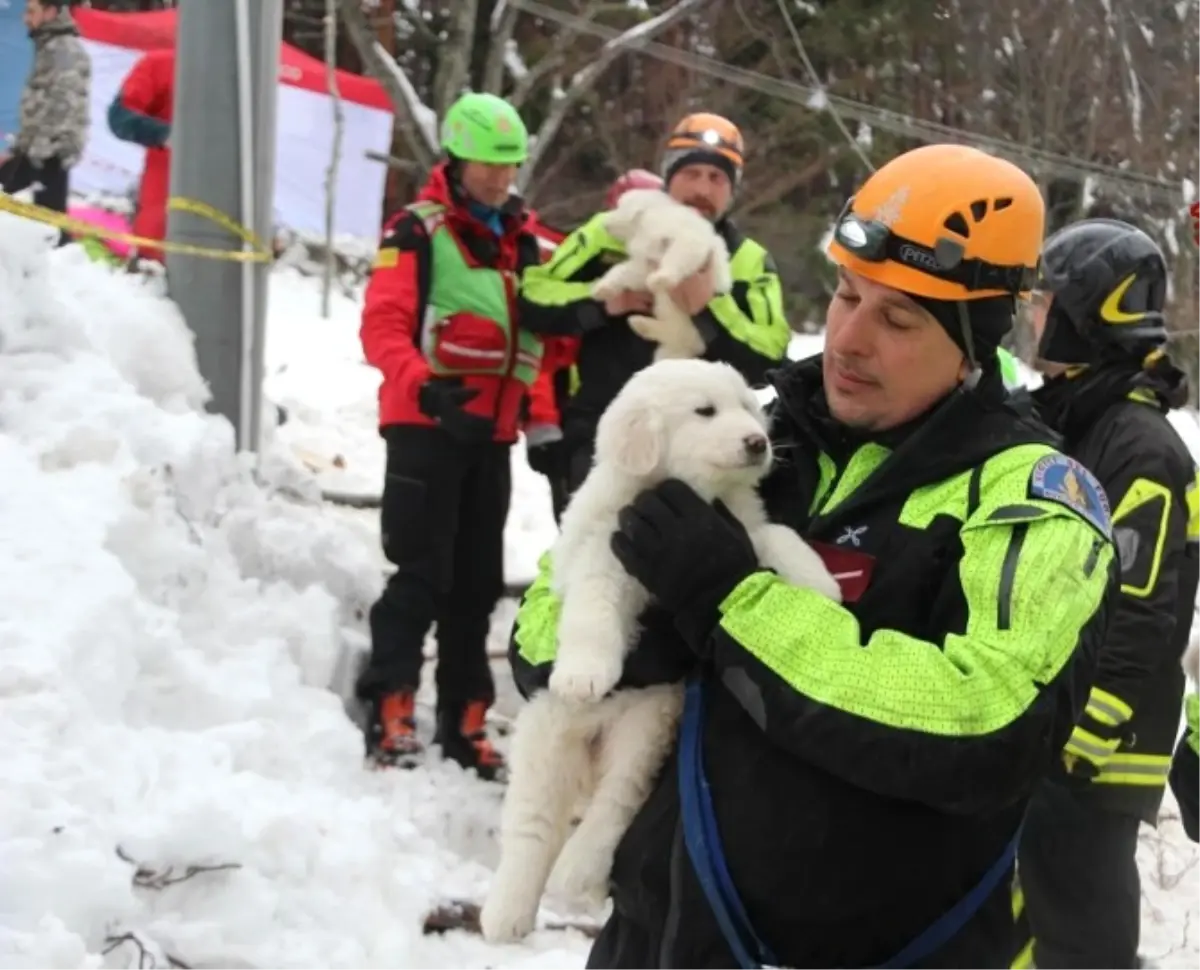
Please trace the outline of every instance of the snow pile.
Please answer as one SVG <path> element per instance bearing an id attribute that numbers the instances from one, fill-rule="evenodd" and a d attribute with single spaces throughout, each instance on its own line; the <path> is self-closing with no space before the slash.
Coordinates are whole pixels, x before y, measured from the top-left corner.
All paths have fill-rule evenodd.
<path id="1" fill-rule="evenodd" d="M 479 897 L 500 794 L 448 764 L 404 776 L 368 774 L 362 768 L 362 739 L 329 685 L 347 632 L 382 582 L 372 548 L 311 499 L 312 483 L 289 459 L 270 459 L 259 469 L 234 457 L 229 423 L 201 412 L 205 389 L 197 373 L 189 334 L 174 306 L 135 279 L 89 262 L 77 246 L 48 252 L 44 229 L 0 215 L 0 706 L 0 967 L 167 966 L 167 954 L 192 966 L 426 966 L 494 963 L 478 940 L 423 937 L 423 918 L 443 894 Z M 516 952 L 529 965 L 580 965 L 583 940 L 547 940 L 570 949 Z M 447 822 L 477 822 L 485 848 L 464 840 L 462 858 L 445 847 Z"/>

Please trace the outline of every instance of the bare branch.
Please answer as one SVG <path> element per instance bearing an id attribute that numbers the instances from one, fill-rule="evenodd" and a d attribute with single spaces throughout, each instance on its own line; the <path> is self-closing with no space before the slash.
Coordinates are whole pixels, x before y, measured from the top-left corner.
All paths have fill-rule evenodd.
<path id="1" fill-rule="evenodd" d="M 161 966 L 183 970 L 190 970 L 190 965 L 164 951 L 156 944 L 132 931 L 117 935 L 107 935 L 104 941 L 106 945 L 102 951 L 102 955 L 107 955 L 127 943 L 132 943 L 137 952 L 137 967 L 141 970 L 156 970 Z M 165 959 L 165 964 L 160 964 L 159 958 Z"/>
<path id="2" fill-rule="evenodd" d="M 161 870 L 157 870 L 135 860 L 126 853 L 121 847 L 117 845 L 116 854 L 122 860 L 136 867 L 132 881 L 134 886 L 160 891 L 172 885 L 186 881 L 202 874 L 241 869 L 241 863 L 219 863 L 211 865 L 193 864 L 186 866 L 182 874 L 176 874 L 174 867 L 170 866 Z"/>
<path id="3" fill-rule="evenodd" d="M 420 175 L 420 167 L 410 159 L 402 159 L 392 155 L 371 150 L 365 150 L 363 156 L 369 160 L 382 163 L 389 167 L 413 176 Z"/>
<path id="4" fill-rule="evenodd" d="M 549 75 L 563 69 L 567 62 L 566 54 L 580 35 L 582 29 L 578 26 L 564 27 L 552 51 L 545 54 L 534 64 L 528 67 L 524 75 L 516 79 L 516 85 L 508 100 L 519 109 L 541 81 Z M 578 15 L 577 24 L 589 23 L 602 13 L 610 9 L 613 5 L 597 0 L 590 0 Z M 508 8 L 520 10 L 519 3 L 509 3 Z"/>
<path id="5" fill-rule="evenodd" d="M 446 111 L 459 95 L 468 79 L 478 5 L 477 0 L 456 0 L 450 7 L 454 12 L 446 29 L 446 35 L 438 45 L 438 66 L 433 83 L 432 106 L 438 118 L 444 117 Z"/>
<path id="6" fill-rule="evenodd" d="M 340 163 L 344 127 L 343 108 L 337 77 L 336 59 L 337 45 L 337 9 L 336 0 L 326 0 L 325 46 L 326 80 L 333 107 L 333 142 L 330 160 L 326 171 L 325 230 L 326 257 L 324 267 L 322 293 L 322 318 L 329 319 L 331 292 L 336 268 L 336 260 L 333 243 L 333 235 L 337 193 L 337 176 Z"/>
<path id="7" fill-rule="evenodd" d="M 341 16 L 352 42 L 368 71 L 383 85 L 392 103 L 395 114 L 395 125 L 422 171 L 429 171 L 439 155 L 435 126 L 431 126 L 427 115 L 429 110 L 421 101 L 409 79 L 378 41 L 361 6 L 361 0 L 339 0 Z"/>
<path id="8" fill-rule="evenodd" d="M 551 108 L 531 145 L 530 154 L 519 176 L 518 187 L 523 190 L 545 155 L 570 111 L 584 94 L 588 92 L 613 62 L 625 51 L 637 48 L 690 15 L 697 13 L 712 0 L 679 0 L 676 4 L 659 14 L 625 31 L 605 43 L 598 54 L 590 63 L 575 74 L 566 90 L 552 102 Z"/>
<path id="9" fill-rule="evenodd" d="M 766 207 L 777 205 L 785 196 L 799 188 L 807 185 L 828 172 L 834 163 L 843 153 L 841 146 L 833 145 L 820 152 L 807 165 L 795 167 L 787 166 L 772 180 L 764 185 L 750 198 L 743 204 L 738 207 L 737 216 L 742 219 Z"/>
<path id="10" fill-rule="evenodd" d="M 415 4 L 410 7 L 406 4 L 402 4 L 403 9 L 396 11 L 395 15 L 404 21 L 413 31 L 413 35 L 422 45 L 434 49 L 441 42 L 439 38 L 422 16 L 420 6 Z"/>
<path id="11" fill-rule="evenodd" d="M 490 44 L 483 76 L 483 90 L 496 94 L 501 94 L 505 74 L 506 57 L 521 10 L 514 4 L 501 0 L 497 0 L 490 25 Z M 513 102 L 515 107 L 520 107 L 519 102 Z M 522 79 L 515 78 L 519 86 Z"/>

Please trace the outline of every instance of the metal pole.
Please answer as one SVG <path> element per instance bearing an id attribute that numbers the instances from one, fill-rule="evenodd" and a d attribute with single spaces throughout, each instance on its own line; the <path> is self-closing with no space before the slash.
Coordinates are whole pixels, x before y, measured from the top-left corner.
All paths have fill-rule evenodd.
<path id="1" fill-rule="evenodd" d="M 280 0 L 179 0 L 171 153 L 170 195 L 207 206 L 270 241 L 272 217 L 276 84 L 282 20 Z M 262 338 L 269 265 L 167 253 L 168 288 L 195 336 L 198 365 L 213 394 L 210 408 L 232 422 L 238 450 L 258 451 L 261 424 Z M 243 242 L 202 215 L 172 209 L 168 215 L 168 240 L 234 252 L 243 249 Z"/>
<path id="2" fill-rule="evenodd" d="M 336 0 L 326 0 L 326 9 L 324 19 L 324 34 L 327 89 L 332 103 L 333 119 L 333 139 L 330 159 L 326 174 L 325 227 L 325 254 L 322 287 L 321 312 L 323 318 L 328 319 L 331 311 L 331 294 L 336 267 L 336 259 L 334 249 L 334 226 L 337 192 L 337 182 L 343 133 L 343 117 L 340 93 L 337 77 L 337 34 L 338 12 Z"/>
<path id="3" fill-rule="evenodd" d="M 283 21 L 283 0 L 237 0 L 248 8 L 250 24 L 250 55 L 253 69 L 250 73 L 251 102 L 254 108 L 252 135 L 252 212 L 249 223 L 257 237 L 270 246 L 275 236 L 274 189 L 275 185 L 278 84 Z M 259 262 L 246 267 L 254 279 L 254 301 L 251 320 L 249 324 L 252 372 L 255 377 L 251 390 L 250 429 L 253 450 L 259 450 L 263 413 L 263 375 L 265 371 L 265 340 L 271 270 L 271 264 Z"/>

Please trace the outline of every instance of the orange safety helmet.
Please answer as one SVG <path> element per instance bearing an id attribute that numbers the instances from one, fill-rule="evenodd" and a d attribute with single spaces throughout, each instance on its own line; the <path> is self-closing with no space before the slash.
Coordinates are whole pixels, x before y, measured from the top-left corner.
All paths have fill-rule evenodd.
<path id="1" fill-rule="evenodd" d="M 663 179 L 656 174 L 647 170 L 639 168 L 634 168 L 625 172 L 616 179 L 608 189 L 605 199 L 605 208 L 610 209 L 614 208 L 623 194 L 632 189 L 651 189 L 662 188 L 664 184 Z"/>
<path id="2" fill-rule="evenodd" d="M 738 127 L 722 116 L 710 113 L 696 113 L 684 117 L 675 127 L 667 140 L 662 165 L 663 178 L 668 182 L 676 170 L 687 164 L 701 162 L 715 165 L 725 171 L 736 188 L 744 165 L 744 142 Z"/>
<path id="3" fill-rule="evenodd" d="M 973 148 L 954 144 L 926 145 L 900 155 L 872 174 L 845 206 L 826 251 L 835 263 L 868 279 L 913 296 L 946 301 L 971 301 L 1000 296 L 1026 294 L 1033 288 L 1044 234 L 1045 206 L 1040 191 L 1030 176 L 1013 164 Z"/>

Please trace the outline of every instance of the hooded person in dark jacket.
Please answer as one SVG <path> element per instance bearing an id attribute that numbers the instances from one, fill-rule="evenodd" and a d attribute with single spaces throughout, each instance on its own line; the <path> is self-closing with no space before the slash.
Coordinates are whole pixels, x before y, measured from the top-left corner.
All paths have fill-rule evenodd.
<path id="1" fill-rule="evenodd" d="M 609 880 L 613 911 L 590 952 L 588 967 L 1007 967 L 1018 949 L 1010 884 L 1020 825 L 1031 793 L 1056 762 L 1082 709 L 1118 579 L 1103 492 L 1087 470 L 1055 449 L 1053 432 L 1010 407 L 995 349 L 1012 325 L 1016 296 L 1031 288 L 1043 236 L 1044 204 L 1034 181 L 1015 165 L 964 146 L 932 145 L 903 154 L 875 172 L 846 204 L 828 246 L 840 279 L 827 313 L 825 352 L 777 372 L 770 428 L 776 459 L 760 490 L 770 517 L 813 543 L 844 587 L 841 605 L 761 569 L 742 527 L 676 480 L 649 489 L 621 512 L 612 551 L 654 599 L 623 673 L 625 687 L 688 679 L 678 745 L 616 851 Z M 522 690 L 538 690 L 555 658 L 558 609 L 550 554 L 519 609 L 510 656 Z"/>
<path id="2" fill-rule="evenodd" d="M 1136 855 L 1139 825 L 1156 825 L 1179 728 L 1185 678 L 1180 663 L 1189 638 L 1197 589 L 1200 516 L 1197 511 L 1197 469 L 1167 414 L 1187 403 L 1187 379 L 1168 357 L 1164 309 L 1168 274 L 1161 250 L 1147 235 L 1130 224 L 1112 219 L 1087 219 L 1064 228 L 1045 241 L 1040 280 L 1033 299 L 1038 366 L 1049 377 L 1033 396 L 1040 416 L 1062 435 L 1064 451 L 1095 473 L 1109 500 L 1122 583 L 1084 712 L 1064 750 L 1060 765 L 1032 801 L 1020 851 L 1019 877 L 1032 938 L 1031 958 L 1037 967 L 1138 967 L 1140 884 Z"/>

